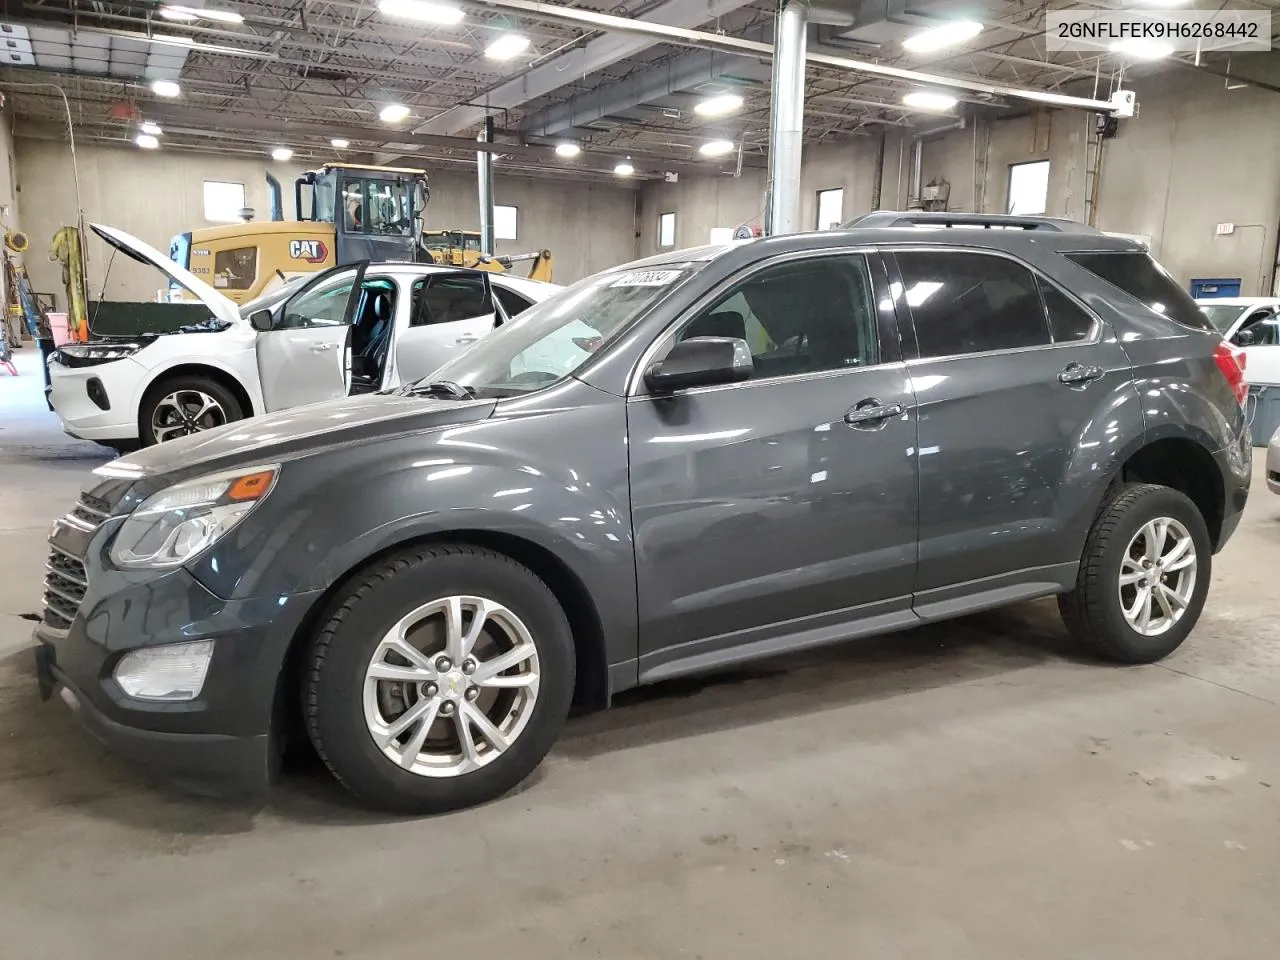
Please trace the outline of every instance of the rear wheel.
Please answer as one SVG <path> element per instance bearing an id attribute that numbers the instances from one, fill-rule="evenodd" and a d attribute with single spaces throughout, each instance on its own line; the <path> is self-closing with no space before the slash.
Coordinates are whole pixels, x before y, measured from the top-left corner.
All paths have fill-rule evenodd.
<path id="1" fill-rule="evenodd" d="M 1070 634 L 1115 660 L 1127 663 L 1152 663 L 1172 653 L 1193 629 L 1203 609 L 1211 574 L 1212 548 L 1204 520 L 1194 503 L 1182 493 L 1167 487 L 1135 483 L 1120 488 L 1100 510 L 1087 540 L 1074 591 L 1059 597 L 1059 607 Z"/>
<path id="2" fill-rule="evenodd" d="M 491 800 L 517 786 L 542 761 L 565 723 L 573 688 L 575 658 L 569 625 L 554 595 L 531 571 L 507 557 L 474 546 L 444 545 L 402 552 L 361 573 L 334 602 L 333 612 L 313 642 L 304 684 L 305 711 L 310 739 L 334 775 L 364 802 L 401 813 L 434 813 Z"/>
<path id="3" fill-rule="evenodd" d="M 143 447 L 214 428 L 244 418 L 244 413 L 238 400 L 226 387 L 211 378 L 198 375 L 184 375 L 163 379 L 154 385 L 144 397 L 139 416 L 140 439 Z"/>

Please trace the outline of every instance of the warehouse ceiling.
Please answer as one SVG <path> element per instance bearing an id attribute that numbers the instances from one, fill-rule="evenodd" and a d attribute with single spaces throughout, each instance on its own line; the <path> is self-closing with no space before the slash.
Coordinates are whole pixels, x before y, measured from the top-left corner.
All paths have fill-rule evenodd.
<path id="1" fill-rule="evenodd" d="M 629 157 L 638 177 L 659 176 L 665 171 L 731 170 L 740 162 L 738 153 L 707 159 L 698 148 L 710 139 L 742 144 L 741 163 L 761 166 L 767 142 L 769 63 L 758 58 L 657 42 L 653 38 L 559 21 L 551 3 L 517 13 L 477 0 L 437 0 L 463 13 L 451 26 L 405 19 L 395 5 L 417 0 L 193 0 L 189 8 L 154 3 L 38 0 L 0 4 L 0 43 L 8 47 L 0 83 L 13 107 L 18 134 L 65 136 L 65 92 L 77 138 L 128 145 L 144 120 L 162 126 L 161 149 L 213 150 L 262 156 L 286 146 L 302 161 L 334 157 L 330 139 L 348 140 L 347 159 L 404 160 L 433 165 L 474 162 L 474 140 L 486 114 L 500 131 L 494 148 L 505 168 L 540 173 L 610 176 L 616 163 Z M 815 10 L 809 49 L 930 72 L 1103 98 L 1134 65 L 1112 53 L 1045 53 L 1044 11 L 1082 4 L 1031 2 L 956 3 L 952 0 L 824 0 Z M 947 120 L 900 102 L 911 86 L 895 80 L 810 64 L 805 126 L 807 142 L 841 140 L 895 128 L 926 128 Z M 610 5 L 594 0 L 573 7 L 767 42 L 772 35 L 772 4 L 742 0 L 628 0 Z M 948 17 L 979 21 L 983 31 L 966 44 L 927 54 L 904 51 L 903 39 Z M 959 110 L 1009 111 L 1027 106 L 989 94 L 960 92 Z M 701 117 L 693 108 L 706 97 L 729 93 L 742 97 L 742 108 L 720 118 Z M 486 47 L 512 32 L 529 39 L 528 47 L 507 61 L 485 57 Z M 150 88 L 154 80 L 177 80 L 180 96 L 160 98 Z M 392 124 L 379 116 L 392 103 L 407 107 L 407 115 Z M 568 139 L 583 148 L 575 158 L 558 156 L 553 147 Z M 1260 9 L 1280 7 L 1279 2 L 1232 5 Z M 1121 5 L 1093 1 L 1090 9 Z M 1205 63 L 1226 63 L 1219 53 Z"/>

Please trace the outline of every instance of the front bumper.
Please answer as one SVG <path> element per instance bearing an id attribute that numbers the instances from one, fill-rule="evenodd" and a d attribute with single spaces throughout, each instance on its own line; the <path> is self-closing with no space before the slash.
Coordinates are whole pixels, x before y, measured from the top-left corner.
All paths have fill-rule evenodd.
<path id="1" fill-rule="evenodd" d="M 1280 494 L 1280 431 L 1270 440 L 1267 450 L 1265 466 L 1267 485 L 1272 493 Z"/>
<path id="2" fill-rule="evenodd" d="M 94 441 L 135 440 L 139 437 L 137 401 L 138 388 L 147 370 L 131 358 L 123 358 L 89 366 L 69 367 L 56 361 L 49 362 L 50 387 L 47 395 L 66 432 L 73 437 Z M 98 382 L 91 393 L 89 382 L 93 380 Z M 103 409 L 100 403 L 106 401 L 109 409 Z"/>
<path id="3" fill-rule="evenodd" d="M 46 699 L 56 691 L 90 733 L 116 752 L 160 771 L 185 786 L 206 794 L 237 795 L 262 792 L 274 778 L 282 744 L 277 695 L 290 644 L 317 594 L 226 602 L 212 594 L 183 568 L 147 579 L 96 569 L 88 593 L 68 630 L 58 630 L 43 622 L 36 627 L 38 682 Z M 200 696 L 188 702 L 137 701 L 125 695 L 112 675 L 119 660 L 133 649 L 207 638 L 214 640 L 214 651 Z"/>

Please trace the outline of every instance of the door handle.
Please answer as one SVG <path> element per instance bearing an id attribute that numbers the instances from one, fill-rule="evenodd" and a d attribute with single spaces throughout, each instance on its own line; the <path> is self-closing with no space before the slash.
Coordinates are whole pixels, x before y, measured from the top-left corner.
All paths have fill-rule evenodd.
<path id="1" fill-rule="evenodd" d="M 1100 367 L 1092 365 L 1086 365 L 1076 362 L 1072 362 L 1058 375 L 1058 379 L 1061 383 L 1069 385 L 1082 385 L 1100 379 L 1105 375 L 1105 371 Z"/>
<path id="2" fill-rule="evenodd" d="M 457 338 L 455 341 L 456 344 L 469 344 L 477 342 L 478 337 L 471 335 L 467 335 Z"/>
<path id="3" fill-rule="evenodd" d="M 311 344 L 310 349 L 314 352 L 323 353 L 337 348 L 337 344 L 329 342 L 317 341 Z"/>
<path id="4" fill-rule="evenodd" d="M 859 428 L 879 428 L 888 420 L 902 415 L 905 409 L 902 403 L 895 402 L 884 405 L 879 399 L 869 398 L 861 401 L 845 413 L 844 421 L 851 426 Z"/>

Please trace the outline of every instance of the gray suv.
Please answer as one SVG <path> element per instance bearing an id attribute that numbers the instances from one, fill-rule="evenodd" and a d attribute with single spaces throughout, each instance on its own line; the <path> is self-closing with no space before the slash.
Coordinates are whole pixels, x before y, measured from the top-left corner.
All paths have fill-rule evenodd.
<path id="1" fill-rule="evenodd" d="M 433 812 L 493 799 L 522 781 L 554 744 L 572 704 L 603 708 L 617 691 L 663 679 L 1056 594 L 1069 633 L 1122 663 L 1152 662 L 1174 651 L 1197 622 L 1209 588 L 1212 557 L 1237 527 L 1251 478 L 1242 359 L 1141 246 L 1062 221 L 876 213 L 841 230 L 673 252 L 596 275 L 535 306 L 425 381 L 390 392 L 282 411 L 144 450 L 106 465 L 52 534 L 37 666 L 45 696 L 58 692 L 91 731 L 120 752 L 222 791 L 268 784 L 285 742 L 308 739 L 337 778 L 367 803 L 404 812 Z"/>

